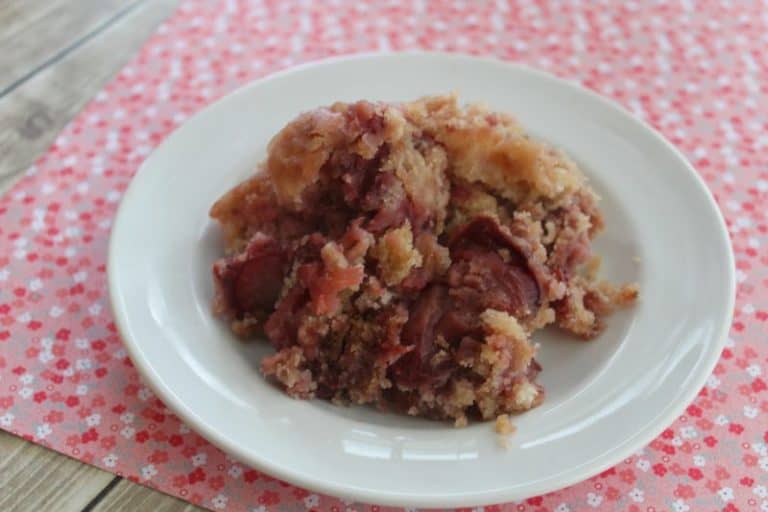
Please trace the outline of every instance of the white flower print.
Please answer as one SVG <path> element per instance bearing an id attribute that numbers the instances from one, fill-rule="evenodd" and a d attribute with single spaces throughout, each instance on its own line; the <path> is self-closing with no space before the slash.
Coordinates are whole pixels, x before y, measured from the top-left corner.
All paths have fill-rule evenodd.
<path id="1" fill-rule="evenodd" d="M 98 316 L 102 309 L 102 307 L 99 303 L 95 303 L 90 306 L 89 305 L 88 311 L 91 316 Z"/>
<path id="2" fill-rule="evenodd" d="M 8 412 L 1 416 L 0 417 L 0 426 L 7 427 L 11 427 L 15 417 L 11 412 Z"/>
<path id="3" fill-rule="evenodd" d="M 590 506 L 595 508 L 599 506 L 600 506 L 603 500 L 603 496 L 595 493 L 589 492 L 587 495 L 587 502 Z"/>
<path id="4" fill-rule="evenodd" d="M 646 472 L 650 469 L 651 465 L 649 461 L 646 459 L 639 459 L 636 463 L 636 467 L 641 470 L 641 471 Z"/>
<path id="5" fill-rule="evenodd" d="M 123 423 L 131 423 L 133 422 L 135 418 L 134 414 L 129 412 L 124 412 L 126 413 L 121 414 L 120 419 Z"/>
<path id="6" fill-rule="evenodd" d="M 99 413 L 95 413 L 90 415 L 85 418 L 86 424 L 91 427 L 93 427 L 99 425 L 101 421 L 101 416 Z"/>
<path id="7" fill-rule="evenodd" d="M 0 281 L 6 281 L 10 275 L 10 271 L 8 269 L 4 268 L 2 269 L 0 269 Z"/>
<path id="8" fill-rule="evenodd" d="M 113 356 L 117 359 L 124 359 L 127 355 L 127 351 L 126 353 L 125 349 L 119 349 L 113 353 Z"/>
<path id="9" fill-rule="evenodd" d="M 38 359 L 41 363 L 46 364 L 53 360 L 55 358 L 50 350 L 44 350 L 39 353 L 38 358 Z"/>
<path id="10" fill-rule="evenodd" d="M 222 494 L 218 494 L 218 495 L 214 497 L 211 501 L 212 504 L 215 509 L 222 509 L 226 508 L 228 499 L 228 497 Z"/>
<path id="11" fill-rule="evenodd" d="M 188 426 L 186 424 L 182 423 L 179 426 L 179 433 L 181 434 L 185 434 L 190 432 L 190 430 Z"/>
<path id="12" fill-rule="evenodd" d="M 67 377 L 71 377 L 73 376 L 75 371 L 73 367 L 71 366 L 67 368 L 62 372 L 63 377 L 64 376 Z"/>
<path id="13" fill-rule="evenodd" d="M 678 436 L 674 436 L 672 440 L 671 439 L 671 444 L 676 447 L 682 446 L 683 442 L 683 440 Z"/>
<path id="14" fill-rule="evenodd" d="M 761 512 L 768 512 L 768 500 L 764 500 L 761 502 L 761 506 L 760 508 Z"/>
<path id="15" fill-rule="evenodd" d="M 53 339 L 49 337 L 46 337 L 41 339 L 41 345 L 45 348 L 49 349 L 52 348 L 53 344 Z"/>
<path id="16" fill-rule="evenodd" d="M 629 493 L 630 498 L 635 502 L 639 503 L 644 501 L 644 492 L 637 488 L 633 488 Z"/>
<path id="17" fill-rule="evenodd" d="M 571 512 L 571 510 L 567 504 L 563 503 L 561 503 L 556 507 L 554 512 Z"/>
<path id="18" fill-rule="evenodd" d="M 234 478 L 238 478 L 242 475 L 243 471 L 242 467 L 238 465 L 233 465 L 229 468 L 228 473 L 229 475 Z"/>
<path id="19" fill-rule="evenodd" d="M 33 394 L 33 389 L 28 387 L 24 387 L 20 389 L 18 394 L 22 397 L 22 398 L 27 399 Z"/>
<path id="20" fill-rule="evenodd" d="M 672 503 L 673 511 L 676 512 L 687 512 L 691 509 L 690 508 L 682 499 L 677 499 Z"/>
<path id="21" fill-rule="evenodd" d="M 92 367 L 92 363 L 90 359 L 84 358 L 85 359 L 80 359 L 76 360 L 75 365 L 76 369 L 79 370 L 87 370 L 91 368 Z"/>
<path id="22" fill-rule="evenodd" d="M 203 465 L 207 462 L 207 454 L 203 452 L 199 452 L 197 453 L 191 457 L 191 461 L 193 465 L 195 467 Z"/>
<path id="23" fill-rule="evenodd" d="M 723 502 L 727 502 L 733 499 L 735 497 L 734 496 L 732 488 L 728 487 L 723 487 L 717 491 L 718 495 Z"/>
<path id="24" fill-rule="evenodd" d="M 111 453 L 106 456 L 102 458 L 102 461 L 106 467 L 115 467 L 118 460 L 117 454 Z"/>
<path id="25" fill-rule="evenodd" d="M 78 384 L 80 385 L 77 385 L 75 393 L 78 395 L 82 396 L 87 394 L 89 389 L 87 385 L 83 384 Z"/>
<path id="26" fill-rule="evenodd" d="M 44 182 L 40 188 L 41 193 L 45 195 L 50 195 L 55 189 L 55 188 L 52 183 L 48 182 Z"/>
<path id="27" fill-rule="evenodd" d="M 319 496 L 315 494 L 311 494 L 304 498 L 304 504 L 307 509 L 314 508 L 318 506 L 319 504 Z"/>
<path id="28" fill-rule="evenodd" d="M 151 479 L 151 478 L 159 473 L 157 469 L 153 464 L 149 464 L 146 466 L 142 467 L 140 471 L 141 473 L 142 479 L 147 480 Z"/>
<path id="29" fill-rule="evenodd" d="M 702 455 L 696 455 L 692 457 L 693 461 L 693 464 L 698 467 L 702 467 L 706 465 L 706 460 L 704 456 Z"/>
<path id="30" fill-rule="evenodd" d="M 759 459 L 758 463 L 762 470 L 768 472 L 768 457 L 763 457 Z"/>
<path id="31" fill-rule="evenodd" d="M 759 497 L 764 498 L 768 497 L 768 488 L 764 485 L 756 485 L 753 489 L 753 493 Z"/>
<path id="32" fill-rule="evenodd" d="M 761 375 L 762 371 L 761 372 L 761 368 L 758 364 L 754 363 L 752 364 L 746 368 L 747 373 L 752 377 L 757 377 Z"/>
<path id="33" fill-rule="evenodd" d="M 31 384 L 34 380 L 34 376 L 32 374 L 28 373 L 20 377 L 19 380 L 22 384 L 27 385 Z"/>
<path id="34" fill-rule="evenodd" d="M 757 408 L 745 405 L 743 409 L 743 412 L 744 416 L 750 419 L 757 417 L 758 413 L 759 412 Z"/>
<path id="35" fill-rule="evenodd" d="M 692 426 L 685 426 L 680 429 L 680 434 L 683 439 L 692 439 L 697 437 L 698 435 L 698 431 Z"/>
<path id="36" fill-rule="evenodd" d="M 135 434 L 135 430 L 134 428 L 129 426 L 125 426 L 120 432 L 123 437 L 127 439 L 131 438 Z"/>
<path id="37" fill-rule="evenodd" d="M 763 456 L 768 456 L 768 445 L 762 442 L 752 443 L 752 448 L 758 455 Z"/>
<path id="38" fill-rule="evenodd" d="M 153 396 L 153 394 L 149 388 L 144 387 L 139 390 L 138 395 L 139 399 L 143 401 L 147 400 Z"/>
<path id="39" fill-rule="evenodd" d="M 721 414 L 715 418 L 714 423 L 717 425 L 721 426 L 725 425 L 729 423 L 729 421 L 727 417 Z"/>
<path id="40" fill-rule="evenodd" d="M 710 375 L 707 380 L 707 386 L 712 389 L 715 389 L 719 387 L 721 383 L 720 379 L 713 375 Z"/>
<path id="41" fill-rule="evenodd" d="M 36 437 L 39 439 L 43 439 L 52 433 L 52 431 L 51 427 L 48 423 L 44 423 L 39 425 L 36 427 Z"/>

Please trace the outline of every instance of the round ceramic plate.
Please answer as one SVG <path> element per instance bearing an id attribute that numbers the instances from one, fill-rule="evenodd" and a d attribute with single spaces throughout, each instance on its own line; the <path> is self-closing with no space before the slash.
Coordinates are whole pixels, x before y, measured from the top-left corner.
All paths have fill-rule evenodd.
<path id="1" fill-rule="evenodd" d="M 125 195 L 113 227 L 108 264 L 111 299 L 118 326 L 135 365 L 164 402 L 199 433 L 235 457 L 274 476 L 313 490 L 373 503 L 432 507 L 478 505 L 524 498 L 572 484 L 614 465 L 647 443 L 674 420 L 702 386 L 719 356 L 730 321 L 734 297 L 733 260 L 724 223 L 711 196 L 686 159 L 659 135 L 619 107 L 578 86 L 526 68 L 493 60 L 437 54 L 388 54 L 351 57 L 304 65 L 250 84 L 205 109 L 172 134 L 143 164 Z M 382 413 L 363 407 L 340 408 L 320 401 L 296 401 L 263 380 L 257 369 L 260 358 L 271 351 L 265 341 L 243 345 L 211 311 L 211 264 L 223 251 L 218 228 L 208 218 L 209 207 L 220 195 L 255 170 L 272 135 L 301 111 L 336 102 L 363 99 L 398 101 L 457 90 L 462 101 L 483 101 L 493 109 L 514 114 L 533 134 L 567 151 L 580 165 L 601 197 L 607 228 L 596 243 L 606 278 L 640 283 L 641 298 L 637 306 L 610 317 L 604 334 L 587 344 L 555 331 L 537 334 L 547 398 L 541 407 L 513 418 L 517 431 L 506 450 L 500 447 L 491 424 L 480 422 L 458 430 L 448 424 Z"/>

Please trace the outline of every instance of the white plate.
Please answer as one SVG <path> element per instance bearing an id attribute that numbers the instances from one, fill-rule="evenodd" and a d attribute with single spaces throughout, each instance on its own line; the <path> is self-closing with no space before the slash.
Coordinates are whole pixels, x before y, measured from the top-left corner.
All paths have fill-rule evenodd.
<path id="1" fill-rule="evenodd" d="M 125 195 L 114 224 L 109 255 L 110 294 L 117 323 L 135 365 L 166 404 L 202 435 L 239 459 L 277 477 L 317 491 L 373 503 L 432 507 L 478 505 L 524 498 L 572 484 L 614 465 L 647 443 L 680 414 L 705 381 L 719 356 L 730 321 L 734 297 L 733 259 L 722 218 L 704 184 L 683 157 L 659 135 L 617 106 L 575 85 L 523 67 L 486 59 L 438 54 L 388 54 L 344 58 L 302 66 L 255 82 L 215 103 L 183 125 L 146 160 Z M 541 407 L 513 419 L 518 429 L 508 450 L 500 449 L 491 424 L 475 424 L 460 430 L 444 424 L 380 413 L 363 407 L 340 408 L 318 401 L 294 401 L 263 380 L 256 369 L 259 358 L 270 351 L 265 343 L 241 344 L 211 312 L 211 264 L 222 251 L 217 227 L 206 216 L 215 199 L 255 169 L 271 136 L 299 112 L 339 100 L 405 100 L 458 89 L 463 101 L 484 101 L 495 109 L 515 114 L 531 132 L 566 150 L 582 167 L 601 196 L 608 227 L 597 243 L 607 278 L 641 283 L 641 299 L 637 306 L 609 318 L 606 332 L 588 344 L 554 332 L 540 333 L 542 380 L 549 396 Z"/>

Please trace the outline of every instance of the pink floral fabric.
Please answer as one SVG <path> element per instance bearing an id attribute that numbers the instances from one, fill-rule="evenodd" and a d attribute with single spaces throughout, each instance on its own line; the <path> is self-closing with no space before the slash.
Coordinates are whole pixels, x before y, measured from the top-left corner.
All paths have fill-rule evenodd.
<path id="1" fill-rule="evenodd" d="M 729 222 L 738 270 L 738 304 L 726 350 L 693 404 L 649 446 L 601 474 L 564 490 L 516 503 L 485 507 L 485 511 L 550 511 L 617 510 L 639 511 L 768 510 L 768 217 L 768 64 L 764 51 L 768 41 L 768 20 L 763 3 L 740 1 L 617 2 L 609 1 L 506 2 L 434 1 L 341 2 L 221 1 L 187 0 L 135 57 L 64 131 L 15 188 L 0 198 L 0 427 L 42 445 L 211 509 L 237 511 L 315 510 L 384 510 L 304 491 L 242 465 L 185 427 L 141 382 L 117 336 L 107 302 L 105 264 L 107 238 L 115 209 L 134 172 L 150 151 L 191 114 L 247 81 L 304 61 L 360 51 L 427 49 L 491 56 L 527 64 L 579 82 L 616 101 L 663 132 L 693 162 L 714 193 Z"/>

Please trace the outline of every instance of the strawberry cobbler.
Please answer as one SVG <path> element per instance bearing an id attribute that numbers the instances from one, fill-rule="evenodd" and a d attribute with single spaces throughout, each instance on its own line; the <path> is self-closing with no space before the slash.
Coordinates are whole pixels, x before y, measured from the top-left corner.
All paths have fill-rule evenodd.
<path id="1" fill-rule="evenodd" d="M 535 380 L 540 369 L 531 335 L 550 323 L 580 338 L 591 339 L 601 331 L 606 314 L 637 299 L 637 287 L 596 280 L 591 241 L 604 225 L 595 194 L 576 165 L 556 149 L 529 137 L 515 119 L 477 105 L 460 106 L 454 96 L 436 96 L 408 103 L 341 102 L 300 115 L 273 138 L 260 171 L 221 197 L 210 210 L 223 229 L 227 254 L 214 264 L 215 311 L 230 322 L 233 332 L 244 338 L 266 337 L 276 351 L 261 362 L 261 371 L 294 397 L 327 399 L 337 403 L 373 404 L 380 408 L 465 424 L 470 419 L 491 419 L 510 412 L 525 411 L 541 403 L 545 392 Z"/>

